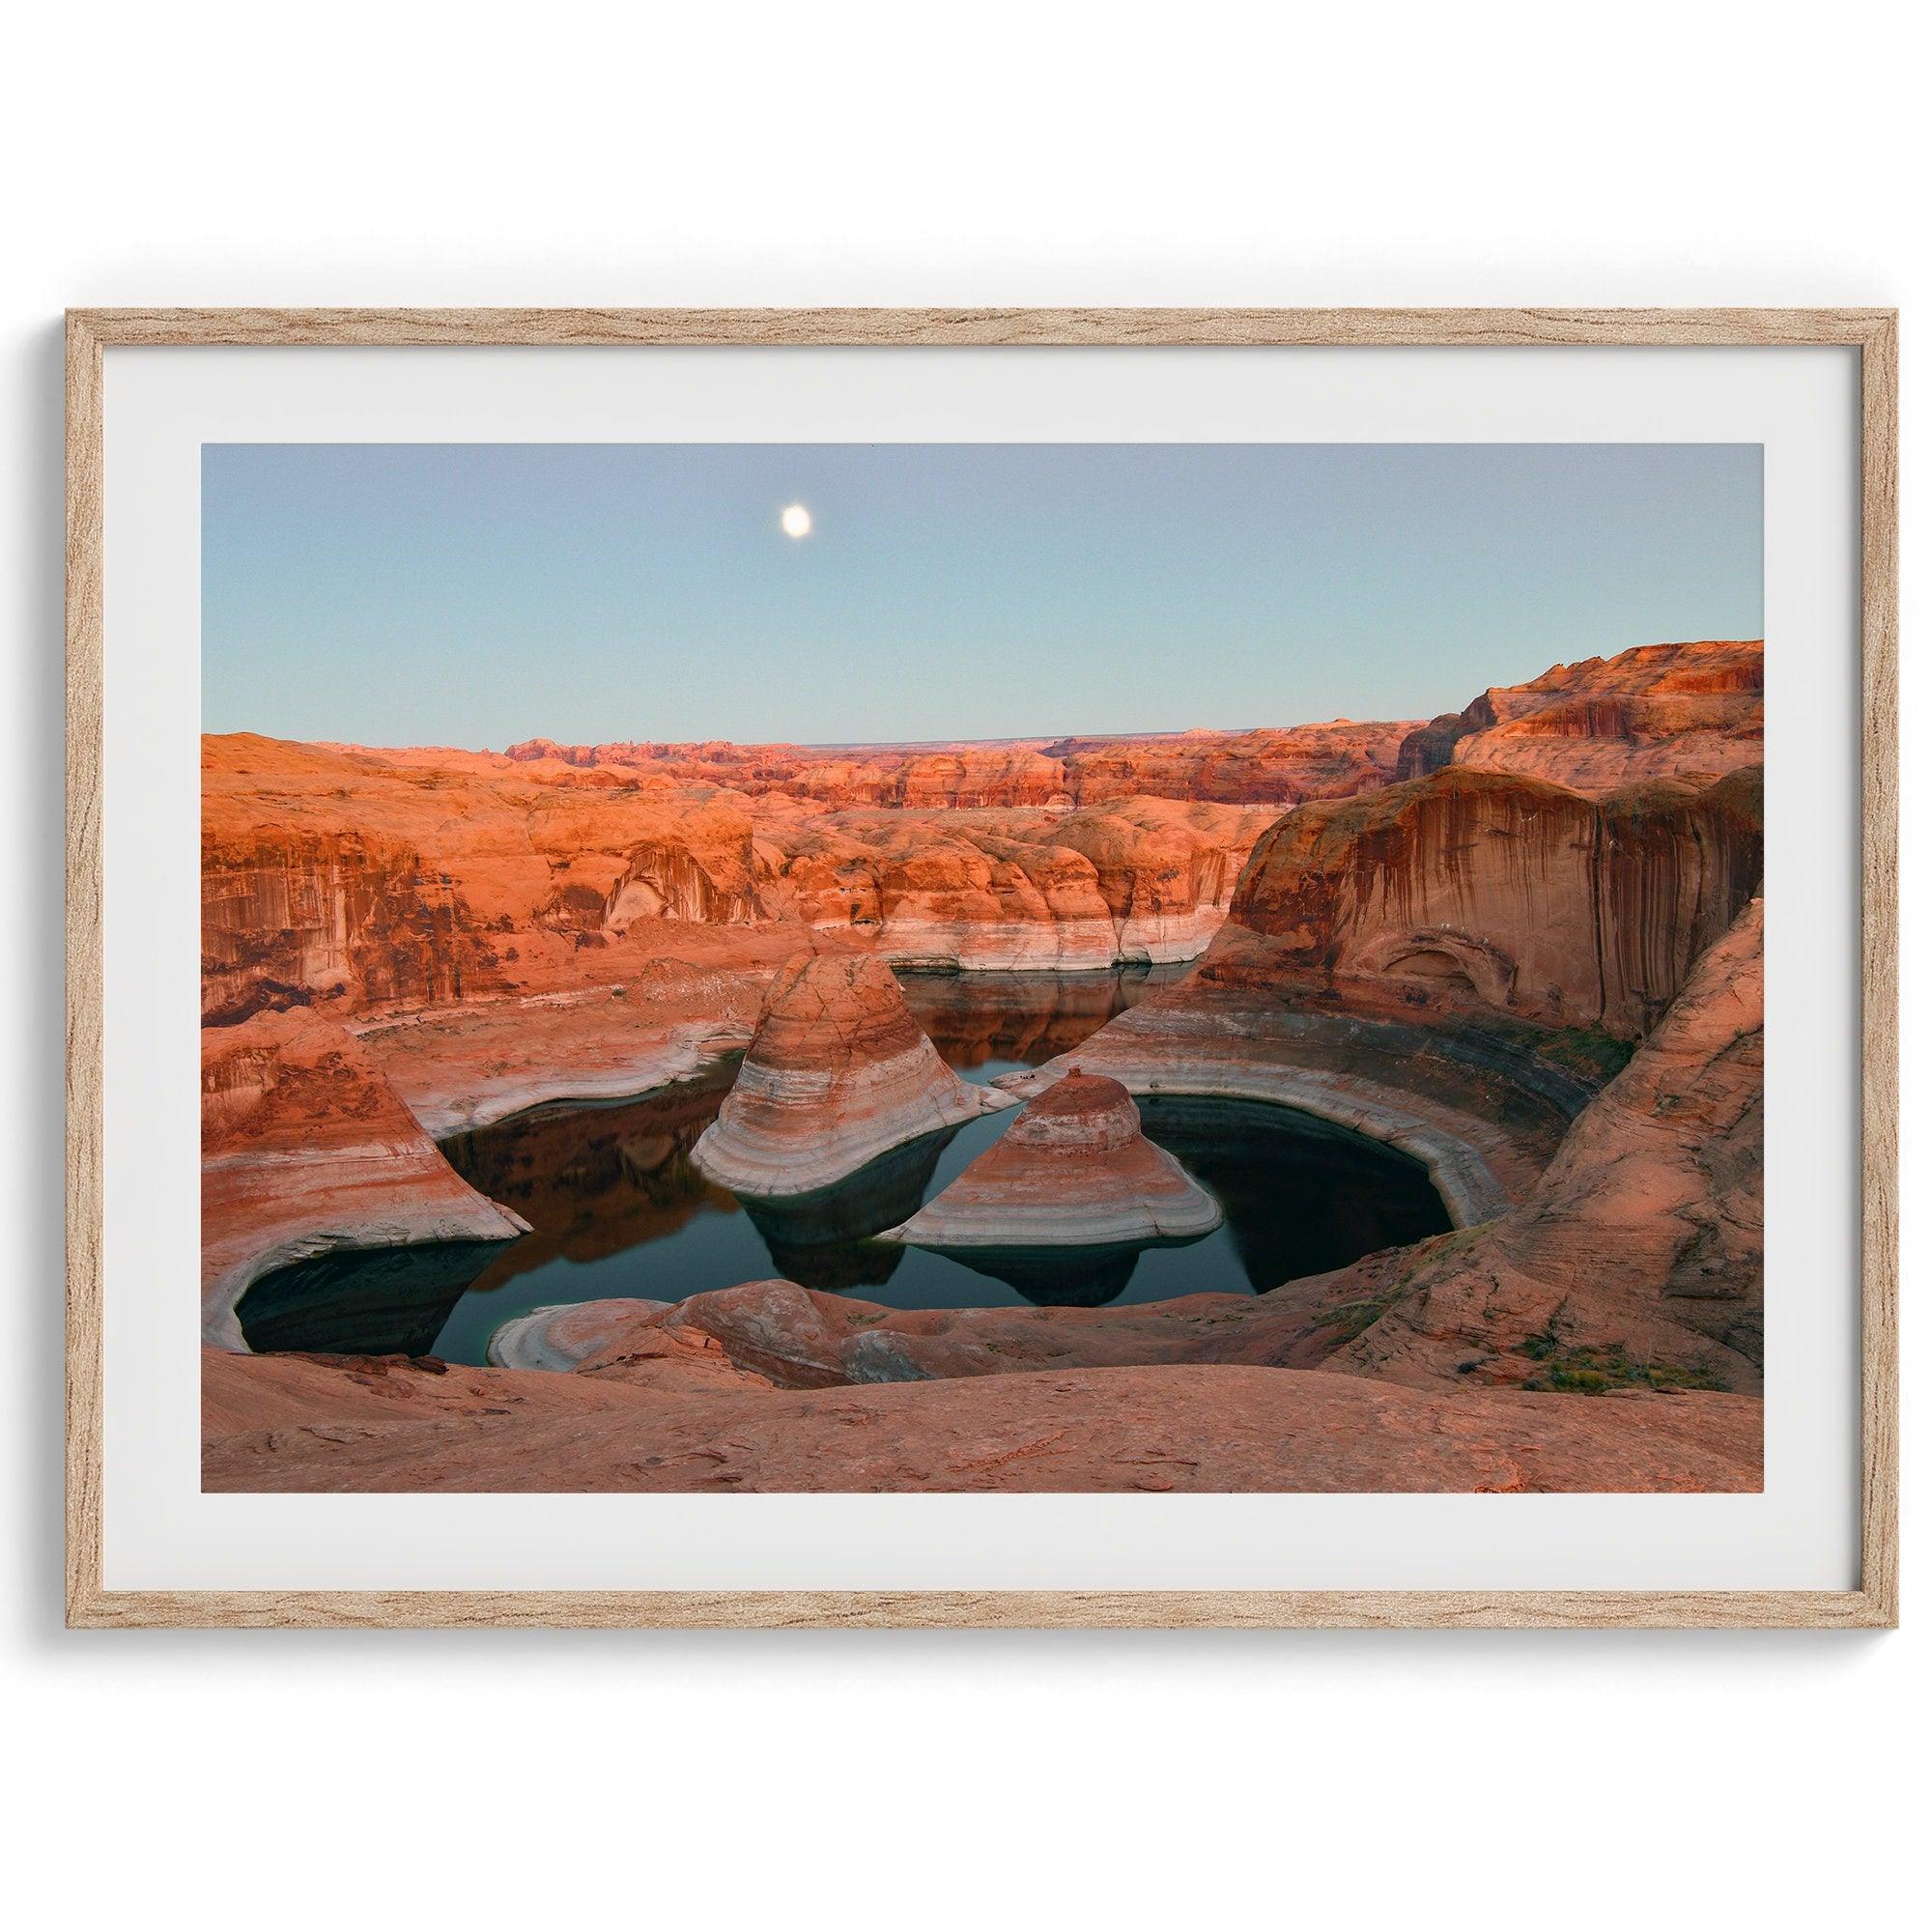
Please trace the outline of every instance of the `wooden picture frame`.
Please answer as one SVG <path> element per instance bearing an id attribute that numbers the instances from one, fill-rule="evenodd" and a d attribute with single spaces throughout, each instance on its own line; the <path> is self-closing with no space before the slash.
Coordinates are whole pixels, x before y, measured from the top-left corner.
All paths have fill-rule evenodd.
<path id="1" fill-rule="evenodd" d="M 1882 1627 L 1897 1623 L 1897 316 L 1888 309 L 78 309 L 68 314 L 67 361 L 67 1614 L 71 1626 Z M 167 345 L 1163 345 L 1841 347 L 1859 353 L 1861 379 L 1862 755 L 1861 1574 L 1858 1588 L 1843 1591 L 807 1592 L 251 1592 L 110 1590 L 103 1583 L 102 1251 L 102 624 L 103 624 L 103 351 Z"/>

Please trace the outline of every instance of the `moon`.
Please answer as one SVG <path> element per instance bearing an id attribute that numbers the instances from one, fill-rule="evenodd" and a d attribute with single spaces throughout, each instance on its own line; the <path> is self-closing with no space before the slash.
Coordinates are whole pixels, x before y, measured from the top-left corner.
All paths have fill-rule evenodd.
<path id="1" fill-rule="evenodd" d="M 808 509 L 800 503 L 792 503 L 781 511 L 780 521 L 782 531 L 791 539 L 802 539 L 810 533 L 812 526 L 812 519 Z"/>

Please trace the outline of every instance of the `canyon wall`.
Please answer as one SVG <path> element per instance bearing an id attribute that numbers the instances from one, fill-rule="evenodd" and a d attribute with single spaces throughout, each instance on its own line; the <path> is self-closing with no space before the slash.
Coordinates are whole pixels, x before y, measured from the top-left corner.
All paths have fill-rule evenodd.
<path id="1" fill-rule="evenodd" d="M 830 805 L 775 791 L 753 795 L 641 774 L 458 752 L 378 753 L 234 736 L 204 741 L 203 1018 L 226 1024 L 261 1009 L 310 1004 L 337 1018 L 623 983 L 662 956 L 768 973 L 803 945 L 875 952 L 896 964 L 977 969 L 1090 970 L 1193 958 L 1219 925 L 1247 851 L 1276 814 L 1273 808 L 1137 797 L 1075 810 L 1015 806 L 935 810 Z"/>
<path id="2" fill-rule="evenodd" d="M 1627 1066 L 1579 1116 L 1528 1198 L 1489 1226 L 1362 1260 L 1347 1270 L 1283 1291 L 1284 1305 L 1304 1304 L 1315 1351 L 1286 1350 L 1273 1359 L 1305 1362 L 1333 1348 L 1324 1367 L 1418 1384 L 1500 1384 L 1589 1394 L 1620 1389 L 1717 1388 L 1756 1393 L 1763 1366 L 1763 901 L 1755 899 L 1702 959 L 1677 1002 Z"/>
<path id="3" fill-rule="evenodd" d="M 1435 721 L 928 746 L 814 747 L 528 741 L 504 753 L 291 744 L 242 734 L 204 740 L 203 1014 L 212 1023 L 305 1004 L 346 1019 L 625 983 L 665 955 L 766 977 L 802 945 L 877 952 L 895 965 L 978 970 L 1082 970 L 1194 959 L 1220 928 L 1245 859 L 1284 808 L 1352 801 L 1435 771 L 1510 772 L 1599 795 L 1636 778 L 1711 778 L 1756 760 L 1761 743 L 1762 647 L 1749 642 L 1652 645 L 1487 692 L 1463 712 Z M 1416 950 L 1405 974 L 1482 979 L 1478 954 L 1436 967 Z M 1671 978 L 1645 960 L 1618 969 L 1647 999 Z"/>
<path id="4" fill-rule="evenodd" d="M 1454 765 L 1358 800 L 1303 807 L 1287 815 L 1257 844 L 1235 893 L 1228 922 L 1198 971 L 1205 983 L 1321 992 L 1352 1005 L 1463 1011 L 1487 1008 L 1548 1025 L 1637 1038 L 1659 1020 L 1699 958 L 1758 889 L 1762 867 L 1761 771 L 1740 771 L 1704 787 L 1681 780 L 1651 781 L 1592 799 L 1531 778 Z"/>

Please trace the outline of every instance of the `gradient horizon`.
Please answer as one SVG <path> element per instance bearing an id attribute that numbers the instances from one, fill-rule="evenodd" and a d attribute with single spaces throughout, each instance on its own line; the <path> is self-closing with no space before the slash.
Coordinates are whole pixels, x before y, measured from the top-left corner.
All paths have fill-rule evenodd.
<path id="1" fill-rule="evenodd" d="M 1422 718 L 1461 708 L 1480 690 L 1640 643 L 1762 636 L 1762 448 L 1747 444 L 206 444 L 202 461 L 203 729 L 382 746 L 435 744 L 495 750 L 526 738 L 847 744 L 1013 738 Z M 789 539 L 778 517 L 794 500 L 810 509 L 813 533 Z"/>

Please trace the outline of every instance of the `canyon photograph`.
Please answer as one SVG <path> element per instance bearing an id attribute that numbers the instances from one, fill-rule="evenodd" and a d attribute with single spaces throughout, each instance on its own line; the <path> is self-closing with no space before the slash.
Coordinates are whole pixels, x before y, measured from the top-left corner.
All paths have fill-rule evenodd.
<path id="1" fill-rule="evenodd" d="M 205 444 L 202 463 L 201 1478 L 207 1492 L 1756 1492 L 1763 1475 L 1763 574 L 1761 450 L 1740 444 Z"/>

